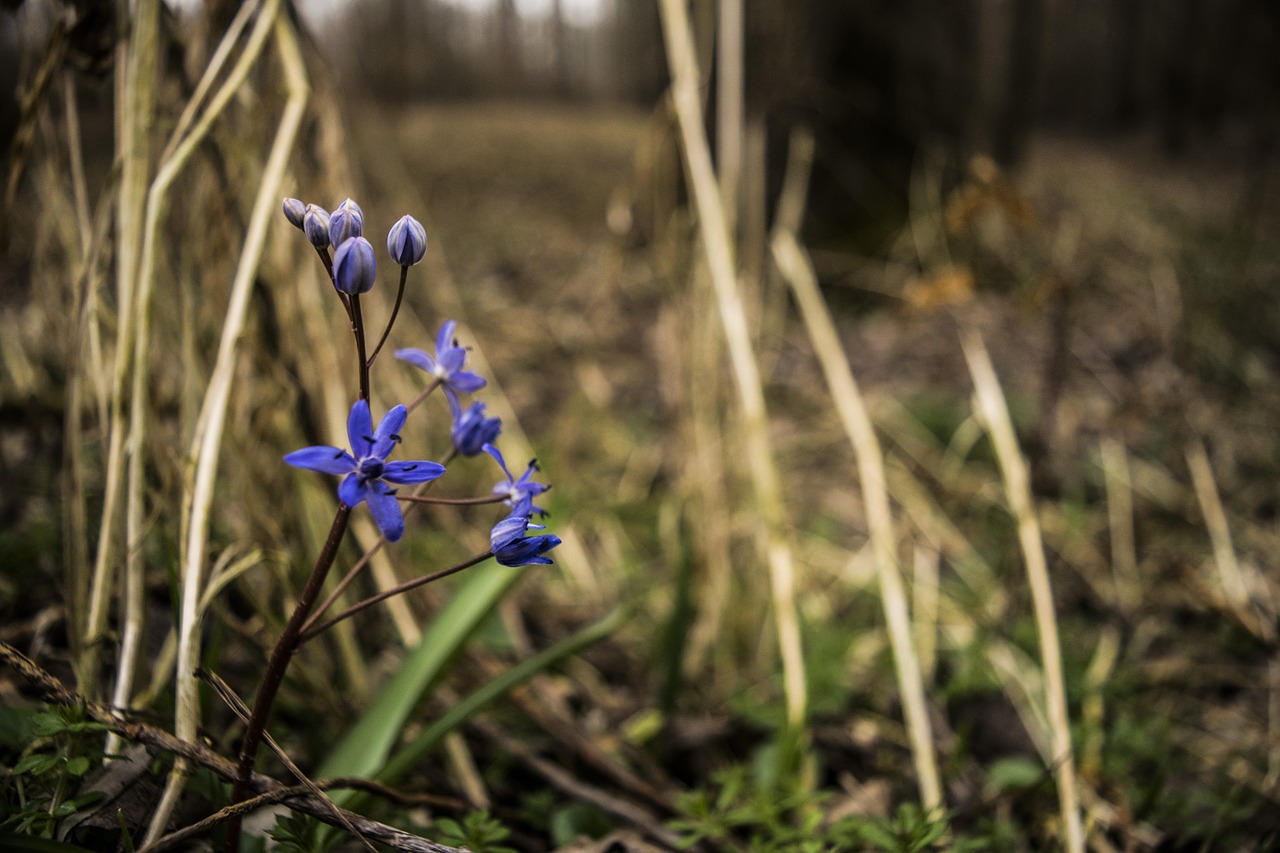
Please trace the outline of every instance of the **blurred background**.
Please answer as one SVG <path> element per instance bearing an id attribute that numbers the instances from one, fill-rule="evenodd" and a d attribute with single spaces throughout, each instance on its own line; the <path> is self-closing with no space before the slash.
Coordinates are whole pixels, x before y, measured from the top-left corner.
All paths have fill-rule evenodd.
<path id="1" fill-rule="evenodd" d="M 332 512 L 331 483 L 284 468 L 279 456 L 304 444 L 340 444 L 353 375 L 347 322 L 305 240 L 278 212 L 285 195 L 328 208 L 354 197 L 383 267 L 366 311 L 384 319 L 396 295 L 381 236 L 403 212 L 426 224 L 429 255 L 414 271 L 390 346 L 428 347 L 443 320 L 457 319 L 513 467 L 536 455 L 549 481 L 556 566 L 510 574 L 392 726 L 403 745 L 481 684 L 620 610 L 619 625 L 459 725 L 397 784 L 446 798 L 415 813 L 375 804 L 379 815 L 460 844 L 438 821 L 489 809 L 518 850 L 777 849 L 911 849 L 911 838 L 948 849 L 1247 850 L 1277 844 L 1280 789 L 1280 529 L 1280 301 L 1280 6 L 1266 0 L 898 0 L 694 0 L 277 0 L 114 6 L 78 0 L 6 0 L 0 13 L 0 140 L 6 153 L 0 285 L 0 635 L 88 695 L 174 722 L 178 636 L 200 636 L 198 659 L 248 696 Z M 470 588 L 464 576 L 395 599 L 383 616 L 352 620 L 295 661 L 272 730 L 303 767 L 324 767 L 418 659 L 414 650 Z M 706 260 L 717 244 L 671 94 L 672 8 L 688 10 L 701 110 L 754 380 L 733 353 L 733 320 Z M 483 548 L 492 518 L 449 507 L 418 521 L 355 585 L 366 596 Z M 982 403 L 978 347 L 989 356 L 1029 479 L 1025 509 Z M 417 394 L 422 376 L 387 358 L 375 370 L 374 414 Z M 199 734 L 229 753 L 239 728 L 233 714 L 205 695 Z M 430 401 L 414 439 L 440 457 L 448 446 L 446 410 Z M 461 459 L 449 495 L 486 491 L 498 472 Z M 220 382 L 227 382 L 225 426 L 209 457 L 201 449 Z M 340 573 L 378 540 L 360 512 Z M 202 622 L 181 615 L 181 591 L 191 582 L 209 593 Z M 1036 550 L 1046 563 L 1056 626 L 1033 591 Z M 212 507 L 202 519 L 191 504 L 212 459 Z M 138 793 L 143 829 L 165 777 Z M 9 785 L 6 815 L 41 805 Z M 197 819 L 210 808 L 189 793 L 176 813 Z M 13 731 L 6 758 L 40 748 Z M 801 294 L 807 273 L 817 287 L 817 316 Z M 946 807 L 940 825 L 912 807 Z"/>

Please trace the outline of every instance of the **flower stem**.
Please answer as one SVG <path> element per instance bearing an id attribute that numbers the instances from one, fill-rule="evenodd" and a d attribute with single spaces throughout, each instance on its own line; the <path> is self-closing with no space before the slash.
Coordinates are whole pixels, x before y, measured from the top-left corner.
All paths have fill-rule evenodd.
<path id="1" fill-rule="evenodd" d="M 338 583 L 321 605 L 315 609 L 303 626 L 302 633 L 309 633 L 311 628 L 334 603 L 371 559 L 386 543 L 386 539 L 379 534 L 379 539 L 364 554 Z M 421 496 L 434 485 L 435 481 L 429 481 L 420 485 L 414 494 L 415 497 Z M 456 451 L 452 450 L 441 460 L 440 464 L 446 465 L 456 456 Z M 418 508 L 418 504 L 412 503 L 403 511 L 406 518 Z"/>
<path id="2" fill-rule="evenodd" d="M 352 293 L 350 298 L 352 321 L 352 327 L 355 337 L 359 370 L 359 382 L 360 392 L 359 399 L 369 400 L 369 362 L 366 358 L 364 326 L 359 294 Z"/>
<path id="3" fill-rule="evenodd" d="M 483 562 L 492 556 L 492 552 L 486 551 L 454 565 L 406 582 L 362 601 L 344 610 L 327 620 L 303 632 L 298 638 L 297 644 L 299 648 L 309 640 L 336 624 L 385 600 L 431 582 L 438 580 Z"/>
<path id="4" fill-rule="evenodd" d="M 366 366 L 371 367 L 383 346 L 397 318 L 405 290 L 409 266 L 401 266 L 401 272 L 398 292 L 393 309 L 379 341 L 367 360 Z"/>
<path id="5" fill-rule="evenodd" d="M 351 508 L 341 503 L 335 514 L 330 530 L 296 603 L 294 610 L 268 660 L 267 667 L 255 698 L 240 750 L 237 777 L 232 789 L 231 803 L 237 803 L 246 798 L 257 750 L 261 741 L 269 713 L 289 663 L 299 644 L 298 639 L 304 624 L 315 603 L 327 574 L 333 563 L 348 526 Z M 224 850 L 234 853 L 239 849 L 240 819 L 237 815 L 228 821 Z"/>
<path id="6" fill-rule="evenodd" d="M 436 378 L 406 406 L 407 411 L 411 412 L 419 405 L 433 392 L 442 384 L 440 379 Z"/>
<path id="7" fill-rule="evenodd" d="M 503 493 L 471 498 L 444 498 L 415 495 L 396 495 L 398 500 L 414 503 L 452 505 L 464 506 L 471 505 L 480 505 L 500 502 L 508 499 L 508 495 Z"/>
<path id="8" fill-rule="evenodd" d="M 328 249 L 320 247 L 316 247 L 316 251 L 322 261 L 331 284 L 335 282 L 332 261 Z M 350 321 L 352 317 L 352 311 L 349 299 L 345 293 L 336 290 L 335 284 L 335 290 Z"/>

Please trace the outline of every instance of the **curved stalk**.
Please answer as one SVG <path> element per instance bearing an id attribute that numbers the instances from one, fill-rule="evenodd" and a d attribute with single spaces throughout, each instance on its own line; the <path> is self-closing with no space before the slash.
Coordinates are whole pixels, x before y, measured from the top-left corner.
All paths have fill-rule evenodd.
<path id="1" fill-rule="evenodd" d="M 397 318 L 402 302 L 407 280 L 408 266 L 401 266 L 401 272 L 399 286 L 393 309 L 382 334 L 372 353 L 367 360 L 366 367 L 371 367 L 382 349 Z"/>
<path id="2" fill-rule="evenodd" d="M 451 575 L 485 561 L 492 556 L 492 552 L 486 551 L 445 569 L 408 581 L 362 601 L 354 605 L 313 627 L 303 630 L 296 640 L 299 647 L 334 625 L 387 599 Z"/>
<path id="3" fill-rule="evenodd" d="M 247 795 L 255 757 L 263 735 L 269 714 L 289 663 L 299 644 L 299 635 L 317 599 L 347 529 L 351 508 L 341 503 L 336 512 L 329 532 L 290 617 L 271 654 L 255 699 L 239 753 L 238 774 L 232 789 L 231 800 L 233 804 L 243 800 Z M 239 848 L 240 819 L 238 815 L 228 821 L 226 849 L 233 853 Z"/>

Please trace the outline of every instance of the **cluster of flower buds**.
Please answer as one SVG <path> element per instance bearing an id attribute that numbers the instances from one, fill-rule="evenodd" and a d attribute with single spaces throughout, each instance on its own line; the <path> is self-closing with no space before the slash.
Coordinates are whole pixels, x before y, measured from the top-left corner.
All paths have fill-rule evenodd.
<path id="1" fill-rule="evenodd" d="M 486 453 L 496 461 L 506 478 L 495 485 L 491 501 L 507 505 L 511 511 L 490 530 L 491 555 L 504 566 L 552 563 L 545 554 L 561 543 L 558 537 L 548 534 L 528 535 L 529 531 L 545 529 L 531 520 L 547 512 L 532 501 L 550 487 L 532 480 L 538 468 L 534 459 L 519 478 L 514 477 L 495 444 L 501 432 L 501 420 L 486 416 L 484 402 L 476 401 L 464 408 L 459 395 L 474 393 L 486 386 L 486 379 L 465 369 L 467 351 L 455 339 L 456 322 L 449 320 L 441 326 L 433 352 L 415 348 L 397 349 L 395 357 L 423 369 L 431 378 L 423 397 L 439 387 L 451 410 L 453 454 L 471 457 Z M 285 455 L 288 465 L 343 477 L 338 489 L 338 499 L 349 508 L 365 503 L 384 537 L 393 543 L 402 537 L 405 524 L 397 486 L 429 483 L 445 474 L 445 465 L 427 460 L 388 461 L 410 411 L 417 403 L 394 406 L 374 428 L 365 387 L 361 397 L 351 408 L 347 424 L 349 450 L 328 446 L 311 446 Z M 358 297 L 374 286 L 377 264 L 374 250 L 364 235 L 365 218 L 360 206 L 348 198 L 332 211 L 288 197 L 283 204 L 284 215 L 321 254 L 335 289 L 351 309 L 358 308 Z M 387 253 L 401 269 L 399 307 L 408 268 L 422 262 L 428 244 L 423 224 L 405 214 L 391 228 L 387 237 Z M 360 350 L 363 355 L 363 321 L 359 310 L 349 310 Z M 378 353 L 361 362 L 366 374 Z M 383 334 L 384 341 L 396 317 L 394 310 Z"/>
<path id="2" fill-rule="evenodd" d="M 311 244 L 319 251 L 327 254 L 329 247 L 333 248 L 332 273 L 334 288 L 343 294 L 352 295 L 368 292 L 375 282 L 377 265 L 374 249 L 364 235 L 364 216 L 360 206 L 348 197 L 331 212 L 315 204 L 305 204 L 298 199 L 288 198 L 283 203 L 284 214 L 290 223 L 302 230 Z M 388 235 L 388 251 L 395 262 L 405 268 L 415 265 L 424 258 L 427 245 L 425 230 L 418 221 L 406 215 L 393 226 Z"/>

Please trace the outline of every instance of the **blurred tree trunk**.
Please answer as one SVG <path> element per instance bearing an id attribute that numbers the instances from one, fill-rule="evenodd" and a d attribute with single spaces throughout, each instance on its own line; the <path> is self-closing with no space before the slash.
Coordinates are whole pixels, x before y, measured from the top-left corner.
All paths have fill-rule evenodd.
<path id="1" fill-rule="evenodd" d="M 947 14 L 946 27 L 952 33 L 953 49 L 951 65 L 953 73 L 940 75 L 948 83 L 947 89 L 942 95 L 943 105 L 949 104 L 947 130 L 954 138 L 954 148 L 957 154 L 966 159 L 977 148 L 979 136 L 978 120 L 980 115 L 980 32 L 981 18 L 977 0 L 953 0 L 946 5 Z"/>
<path id="2" fill-rule="evenodd" d="M 1205 61 L 1206 44 L 1211 33 L 1207 32 L 1209 21 L 1200 3 L 1174 3 L 1167 21 L 1157 108 L 1160 121 L 1160 139 L 1166 152 L 1175 155 L 1184 153 L 1190 141 L 1192 128 L 1197 116 L 1197 102 L 1203 94 L 1200 78 Z M 1228 92 L 1213 92 L 1215 98 L 1226 97 Z M 1215 3 L 1215 11 L 1222 11 Z"/>
<path id="3" fill-rule="evenodd" d="M 1111 15 L 1110 27 L 1112 56 L 1110 89 L 1112 93 L 1111 118 L 1114 125 L 1121 129 L 1132 127 L 1139 117 L 1139 101 L 1137 73 L 1139 66 L 1142 7 L 1141 0 L 1113 0 L 1109 8 Z"/>
<path id="4" fill-rule="evenodd" d="M 719 0 L 719 16 L 716 76 L 716 156 L 721 195 L 731 235 L 736 233 L 740 214 L 740 190 L 744 142 L 743 89 L 744 44 L 743 29 L 743 0 Z"/>
<path id="5" fill-rule="evenodd" d="M 552 48 L 554 52 L 554 78 L 552 84 L 553 92 L 556 98 L 564 100 L 570 98 L 575 89 L 570 58 L 569 34 L 565 20 L 562 0 L 554 0 L 552 11 Z"/>
<path id="6" fill-rule="evenodd" d="M 10 143 L 17 129 L 20 114 L 18 97 L 19 75 L 19 56 L 17 32 L 17 26 L 14 16 L 10 14 L 2 14 L 0 18 L 0 167 L 0 173 L 8 174 Z"/>
<path id="7" fill-rule="evenodd" d="M 1023 155 L 1032 120 L 1042 42 L 1045 0 L 1015 0 L 1010 35 L 1004 104 L 997 125 L 993 148 L 996 160 L 1006 167 L 1015 163 Z"/>
<path id="8" fill-rule="evenodd" d="M 519 19 L 514 0 L 499 0 L 497 7 L 498 43 L 497 65 L 499 77 L 497 89 L 502 93 L 509 96 L 520 94 L 521 82 L 520 77 L 521 67 Z"/>

